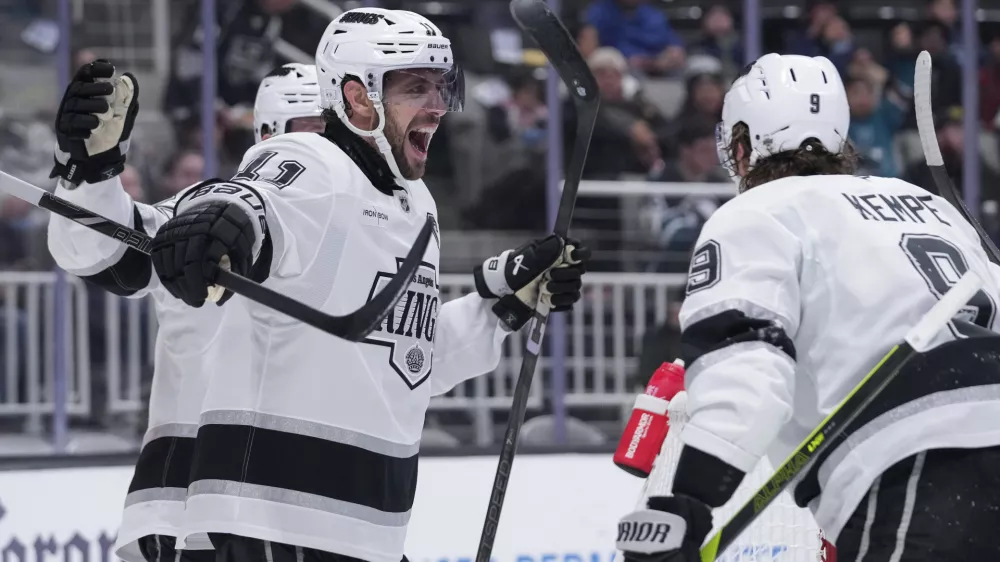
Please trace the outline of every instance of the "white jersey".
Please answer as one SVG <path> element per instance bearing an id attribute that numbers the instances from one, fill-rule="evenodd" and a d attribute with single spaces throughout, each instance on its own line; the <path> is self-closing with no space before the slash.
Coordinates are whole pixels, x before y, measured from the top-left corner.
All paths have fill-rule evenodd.
<path id="1" fill-rule="evenodd" d="M 683 442 L 748 473 L 765 453 L 777 467 L 962 275 L 971 268 L 986 279 L 986 285 L 965 312 L 967 319 L 996 331 L 1000 275 L 981 247 L 975 231 L 948 202 L 901 180 L 875 177 L 813 176 L 785 178 L 756 187 L 724 204 L 705 224 L 693 257 L 686 297 L 680 316 L 685 342 L 700 350 L 686 372 L 691 420 L 682 433 Z M 880 473 L 893 464 L 922 450 L 953 447 L 984 447 L 1000 444 L 1000 384 L 965 383 L 965 388 L 920 388 L 917 398 L 877 414 L 821 460 L 813 475 L 817 493 L 805 496 L 831 542 Z M 954 339 L 954 326 L 940 335 L 937 344 Z M 778 328 L 761 333 L 761 321 L 772 321 Z M 930 384 L 921 380 L 906 385 Z"/>
<path id="2" fill-rule="evenodd" d="M 48 242 L 50 251 L 59 266 L 116 294 L 129 297 L 152 296 L 158 324 L 148 423 L 135 473 L 126 498 L 122 523 L 117 537 L 116 555 L 128 562 L 145 562 L 135 541 L 146 535 L 177 536 L 181 523 L 202 402 L 210 375 L 219 368 L 245 372 L 249 369 L 249 317 L 240 297 L 234 296 L 223 309 L 209 303 L 197 310 L 172 297 L 159 283 L 148 257 L 100 233 L 54 214 L 49 221 Z M 57 189 L 56 195 L 128 226 L 142 229 L 152 236 L 172 215 L 173 199 L 153 206 L 133 202 L 117 178 L 94 185 L 85 184 L 74 190 Z M 188 548 L 211 548 L 206 535 L 189 542 Z"/>
<path id="3" fill-rule="evenodd" d="M 418 449 L 429 397 L 497 366 L 506 332 L 490 309 L 494 302 L 473 294 L 442 304 L 439 300 L 439 244 L 435 236 L 408 290 L 385 322 L 362 343 L 346 342 L 260 305 L 247 303 L 253 322 L 250 372 L 217 372 L 211 380 L 203 406 L 195 466 L 186 506 L 185 533 L 206 532 L 227 533 L 307 547 L 376 562 L 399 562 L 416 487 Z M 234 180 L 206 190 L 192 199 L 237 198 L 264 206 L 271 248 L 270 275 L 264 285 L 335 316 L 357 310 L 385 286 L 411 248 L 427 217 L 437 217 L 436 202 L 422 181 L 407 182 L 405 188 L 378 183 L 336 144 L 318 133 L 289 133 L 260 142 L 248 151 Z"/>

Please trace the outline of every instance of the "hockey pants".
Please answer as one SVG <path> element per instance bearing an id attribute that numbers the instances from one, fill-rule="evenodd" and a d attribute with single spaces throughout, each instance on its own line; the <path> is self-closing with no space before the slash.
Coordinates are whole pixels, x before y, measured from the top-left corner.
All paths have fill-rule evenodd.
<path id="1" fill-rule="evenodd" d="M 1000 561 L 1000 447 L 976 449 L 940 449 L 925 451 L 900 461 L 881 474 L 844 527 L 836 542 L 837 562 L 973 562 Z"/>

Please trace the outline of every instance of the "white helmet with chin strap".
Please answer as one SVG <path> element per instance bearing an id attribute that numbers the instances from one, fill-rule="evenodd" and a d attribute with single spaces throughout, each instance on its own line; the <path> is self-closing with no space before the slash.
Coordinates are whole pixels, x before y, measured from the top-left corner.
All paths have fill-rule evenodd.
<path id="1" fill-rule="evenodd" d="M 286 132 L 288 123 L 293 119 L 307 117 L 319 117 L 322 112 L 319 102 L 320 97 L 315 66 L 296 63 L 289 63 L 277 68 L 264 78 L 258 89 L 254 105 L 254 133 L 256 142 L 261 142 L 263 134 L 278 135 Z"/>
<path id="2" fill-rule="evenodd" d="M 391 147 L 383 132 L 386 122 L 384 104 L 405 103 L 410 102 L 386 99 L 385 76 L 392 71 L 431 69 L 441 71 L 443 82 L 435 85 L 438 95 L 432 100 L 437 110 L 460 111 L 464 100 L 464 79 L 460 67 L 456 65 L 449 39 L 443 36 L 440 29 L 423 16 L 409 11 L 374 8 L 362 8 L 345 12 L 329 24 L 316 51 L 316 66 L 319 79 L 322 107 L 333 109 L 347 128 L 358 135 L 372 138 L 395 176 L 401 181 L 405 181 L 392 154 Z M 378 123 L 374 130 L 363 130 L 353 125 L 346 114 L 342 86 L 351 77 L 364 85 L 378 115 Z M 417 94 L 411 102 L 416 104 L 428 103 L 428 94 Z"/>
<path id="3" fill-rule="evenodd" d="M 850 117 L 845 89 L 838 71 L 827 58 L 772 54 L 762 56 L 749 66 L 733 84 L 724 99 L 722 119 L 717 128 L 716 138 L 720 161 L 736 182 L 740 181 L 733 158 L 729 151 L 734 126 L 742 121 L 749 129 L 751 148 L 749 163 L 751 167 L 760 159 L 780 152 L 798 149 L 807 139 L 817 139 L 827 151 L 836 154 L 841 153 L 847 140 Z"/>

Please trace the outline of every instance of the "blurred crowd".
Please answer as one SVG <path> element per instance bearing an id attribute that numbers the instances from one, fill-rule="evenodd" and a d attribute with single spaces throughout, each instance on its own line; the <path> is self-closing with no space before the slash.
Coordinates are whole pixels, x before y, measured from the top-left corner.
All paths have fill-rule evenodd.
<path id="1" fill-rule="evenodd" d="M 738 0 L 684 4 L 684 10 L 660 0 L 563 0 L 564 17 L 597 80 L 602 101 L 584 174 L 585 179 L 686 183 L 692 188 L 682 195 L 621 198 L 586 196 L 580 199 L 574 230 L 596 249 L 595 268 L 610 271 L 682 272 L 702 224 L 728 197 L 704 192 L 704 184 L 733 185 L 717 159 L 715 133 L 727 87 L 746 65 Z M 932 186 L 917 137 L 912 106 L 914 65 L 921 49 L 933 55 L 933 98 L 936 130 L 948 172 L 960 187 L 963 182 L 963 156 L 968 149 L 980 151 L 981 216 L 989 231 L 999 234 L 1000 166 L 1000 26 L 982 22 L 978 64 L 979 108 L 962 107 L 962 56 L 956 0 L 918 0 L 909 19 L 854 18 L 853 7 L 872 7 L 868 1 L 789 0 L 792 9 L 764 21 L 764 51 L 829 57 L 844 77 L 851 113 L 850 139 L 862 157 L 860 173 L 902 178 L 928 188 Z M 470 232 L 462 242 L 477 240 L 474 232 L 539 231 L 545 229 L 546 164 L 549 153 L 548 129 L 556 114 L 564 136 L 563 156 L 568 159 L 575 136 L 574 106 L 567 99 L 552 109 L 546 103 L 545 60 L 524 51 L 503 0 L 480 0 L 463 4 L 463 15 L 429 14 L 452 40 L 467 73 L 466 111 L 449 116 L 431 144 L 427 183 L 438 196 L 443 228 Z M 135 200 L 154 203 L 201 179 L 209 168 L 218 176 L 232 175 L 253 139 L 253 103 L 258 84 L 270 70 L 301 55 L 310 58 L 329 19 L 298 0 L 217 0 L 217 99 L 213 110 L 215 162 L 205 165 L 202 129 L 202 32 L 197 0 L 171 0 L 169 70 L 150 82 L 140 73 L 142 109 L 122 182 Z M 0 95 L 0 169 L 50 188 L 53 107 L 27 114 L 5 110 Z M 0 198 L 0 270 L 49 270 L 52 266 L 42 233 L 48 217 L 11 198 Z M 0 52 L 16 40 L 39 52 L 52 52 L 52 2 L 0 1 L 0 18 L 26 24 L 0 40 Z M 677 355 L 676 306 L 671 305 L 670 320 L 650 330 L 640 356 L 640 375 Z M 114 59 L 122 52 L 73 41 L 72 70 L 96 58 Z M 980 125 L 979 147 L 966 147 L 962 111 L 977 111 Z M 92 347 L 103 349 L 104 313 L 94 314 Z M 418 0 L 385 0 L 376 4 L 422 11 Z M 442 268 L 465 271 L 467 263 L 445 254 Z M 338 10 L 354 6 L 340 1 L 328 4 Z M 90 310 L 106 310 L 96 299 Z"/>
<path id="2" fill-rule="evenodd" d="M 740 24 L 732 11 L 739 3 L 723 2 L 696 8 L 697 17 L 676 24 L 657 0 L 581 0 L 566 4 L 565 15 L 598 82 L 602 103 L 585 172 L 585 179 L 704 183 L 729 181 L 717 160 L 714 135 L 726 89 L 746 63 Z M 928 186 L 912 110 L 912 78 L 917 52 L 927 49 L 934 58 L 933 100 L 941 146 L 949 172 L 961 186 L 963 145 L 960 48 L 955 0 L 923 0 L 918 19 L 866 21 L 854 28 L 848 10 L 833 0 L 807 0 L 798 7 L 798 18 L 767 26 L 765 50 L 831 58 L 843 75 L 851 108 L 850 139 L 862 156 L 861 173 L 899 177 Z M 469 93 L 465 112 L 451 116 L 433 142 L 428 183 L 443 195 L 442 226 L 452 229 L 502 231 L 540 230 L 545 226 L 544 202 L 549 113 L 545 102 L 545 61 L 512 58 L 499 45 L 511 21 L 496 17 L 501 2 L 482 2 L 479 19 L 491 19 L 488 52 L 468 37 L 482 21 L 443 18 L 442 28 L 456 41 L 456 51 L 468 59 Z M 274 67 L 288 61 L 288 46 L 309 57 L 328 20 L 296 0 L 218 1 L 217 98 L 215 109 L 215 175 L 231 175 L 252 139 L 253 100 L 260 79 Z M 173 3 L 170 70 L 158 91 L 142 90 L 143 109 L 124 183 L 137 200 L 155 202 L 204 176 L 201 88 L 203 66 L 199 12 L 194 0 Z M 699 226 L 725 198 L 699 195 L 694 189 L 689 197 L 623 202 L 604 199 L 583 202 L 580 228 L 595 230 L 610 252 L 631 243 L 672 259 L 604 260 L 606 270 L 681 271 Z M 1000 113 L 1000 36 L 984 24 L 979 62 L 983 218 L 995 224 L 1000 156 L 996 134 Z M 0 119 L 0 165 L 38 183 L 48 182 L 51 110 L 37 115 Z M 6 200 L 0 208 L 0 228 L 14 241 L 38 223 L 23 205 Z M 45 267 L 45 257 L 25 243 L 9 245 L 0 256 L 0 267 L 26 269 Z M 559 113 L 567 157 L 574 137 L 573 104 L 565 102 Z M 107 54 L 83 44 L 73 51 L 73 68 Z M 630 229 L 629 215 L 640 215 L 643 231 L 636 237 L 615 236 Z M 7 8 L 30 12 L 30 4 Z M 408 5 L 405 0 L 382 3 Z"/>

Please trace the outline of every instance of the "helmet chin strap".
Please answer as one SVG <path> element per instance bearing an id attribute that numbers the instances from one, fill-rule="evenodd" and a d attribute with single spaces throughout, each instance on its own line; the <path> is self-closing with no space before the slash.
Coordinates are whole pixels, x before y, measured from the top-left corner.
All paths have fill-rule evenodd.
<path id="1" fill-rule="evenodd" d="M 357 135 L 374 139 L 378 149 L 388 164 L 399 185 L 405 188 L 409 185 L 398 167 L 390 145 L 383 131 L 386 121 L 384 107 L 381 101 L 377 99 L 372 99 L 378 118 L 378 124 L 372 131 L 364 130 L 354 126 L 346 115 L 343 102 L 336 103 L 334 108 L 338 117 L 347 128 Z"/>

